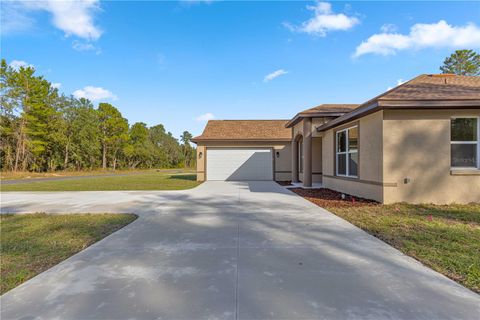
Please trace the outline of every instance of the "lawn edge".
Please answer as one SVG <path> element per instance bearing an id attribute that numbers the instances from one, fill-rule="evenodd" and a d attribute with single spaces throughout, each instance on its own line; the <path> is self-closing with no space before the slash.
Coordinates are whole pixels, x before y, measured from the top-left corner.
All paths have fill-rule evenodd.
<path id="1" fill-rule="evenodd" d="M 204 181 L 199 181 L 199 184 L 194 186 L 190 188 L 178 189 L 137 189 L 129 190 L 125 189 L 125 190 L 121 189 L 115 190 L 61 190 L 53 191 L 55 190 L 49 191 L 8 191 L 0 190 L 0 194 L 7 193 L 52 193 L 56 192 L 60 193 L 75 192 L 170 192 L 179 191 L 192 190 L 198 187 L 204 183 Z"/>
<path id="2" fill-rule="evenodd" d="M 471 292 L 480 296 L 480 292 L 477 292 L 470 288 L 465 286 L 462 284 L 442 273 L 434 269 L 420 260 L 416 258 L 405 253 L 398 248 L 378 237 L 370 233 L 362 228 L 343 218 L 331 211 L 318 205 L 302 196 L 292 191 L 288 188 L 284 188 L 293 194 L 303 199 L 316 207 L 321 209 L 327 212 L 344 221 L 354 227 L 360 230 L 369 236 L 377 241 L 379 241 L 400 253 L 403 256 L 424 267 L 453 282 L 458 286 Z"/>

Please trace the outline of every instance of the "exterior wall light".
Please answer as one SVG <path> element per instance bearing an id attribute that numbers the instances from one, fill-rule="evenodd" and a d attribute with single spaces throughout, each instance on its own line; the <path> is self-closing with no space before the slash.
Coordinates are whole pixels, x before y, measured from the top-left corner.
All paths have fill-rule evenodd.
<path id="1" fill-rule="evenodd" d="M 279 151 L 276 151 L 276 157 L 279 158 L 280 156 L 280 155 Z"/>
<path id="2" fill-rule="evenodd" d="M 198 154 L 200 160 L 201 158 L 202 160 L 203 152 L 199 152 L 199 156 Z"/>

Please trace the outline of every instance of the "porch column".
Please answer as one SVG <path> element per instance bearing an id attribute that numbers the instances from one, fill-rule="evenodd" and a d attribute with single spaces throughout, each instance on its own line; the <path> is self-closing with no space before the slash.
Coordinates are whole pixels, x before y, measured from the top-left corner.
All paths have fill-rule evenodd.
<path id="1" fill-rule="evenodd" d="M 312 187 L 312 119 L 307 117 L 303 119 L 303 155 L 304 159 L 303 172 L 303 187 Z"/>
<path id="2" fill-rule="evenodd" d="M 292 157 L 292 162 L 291 160 L 292 165 L 291 172 L 292 182 L 297 183 L 295 182 L 299 182 L 298 173 L 298 142 L 293 138 L 291 143 L 291 147 L 292 153 L 291 151 Z"/>

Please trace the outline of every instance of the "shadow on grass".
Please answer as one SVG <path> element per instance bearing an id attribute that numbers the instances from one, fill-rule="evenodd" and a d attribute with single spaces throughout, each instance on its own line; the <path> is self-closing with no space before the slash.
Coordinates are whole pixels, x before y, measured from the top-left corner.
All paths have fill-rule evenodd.
<path id="1" fill-rule="evenodd" d="M 465 204 L 467 205 L 460 204 L 442 205 L 420 204 L 416 204 L 399 203 L 385 206 L 385 211 L 394 211 L 397 207 L 399 210 L 399 214 L 407 216 L 415 216 L 419 218 L 430 216 L 437 218 L 459 221 L 467 223 L 473 223 L 480 224 L 480 204 Z"/>
<path id="2" fill-rule="evenodd" d="M 168 178 L 168 179 L 177 180 L 181 180 L 196 181 L 196 174 L 183 174 L 179 175 L 173 175 Z"/>
<path id="3" fill-rule="evenodd" d="M 43 213 L 33 214 L 1 214 L 0 219 L 2 231 L 1 240 L 2 244 L 1 248 L 2 262 L 0 294 L 4 293 L 53 266 L 130 224 L 139 217 L 134 214 L 81 214 L 51 215 Z"/>

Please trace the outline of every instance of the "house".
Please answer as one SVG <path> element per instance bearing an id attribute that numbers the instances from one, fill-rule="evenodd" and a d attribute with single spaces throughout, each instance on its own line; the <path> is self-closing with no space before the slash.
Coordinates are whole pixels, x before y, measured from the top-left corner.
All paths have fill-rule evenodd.
<path id="1" fill-rule="evenodd" d="M 286 127 L 288 120 L 209 120 L 202 134 L 192 140 L 197 144 L 197 180 L 269 180 L 284 181 L 291 180 L 291 135 L 291 129 Z"/>
<path id="2" fill-rule="evenodd" d="M 199 180 L 284 180 L 301 181 L 306 188 L 318 183 L 327 188 L 385 203 L 401 202 L 422 203 L 457 203 L 480 202 L 480 77 L 442 75 L 421 75 L 378 96 L 360 105 L 342 104 L 325 104 L 300 112 L 290 120 L 247 120 L 209 121 L 202 135 L 192 139 L 197 145 L 197 167 Z"/>

